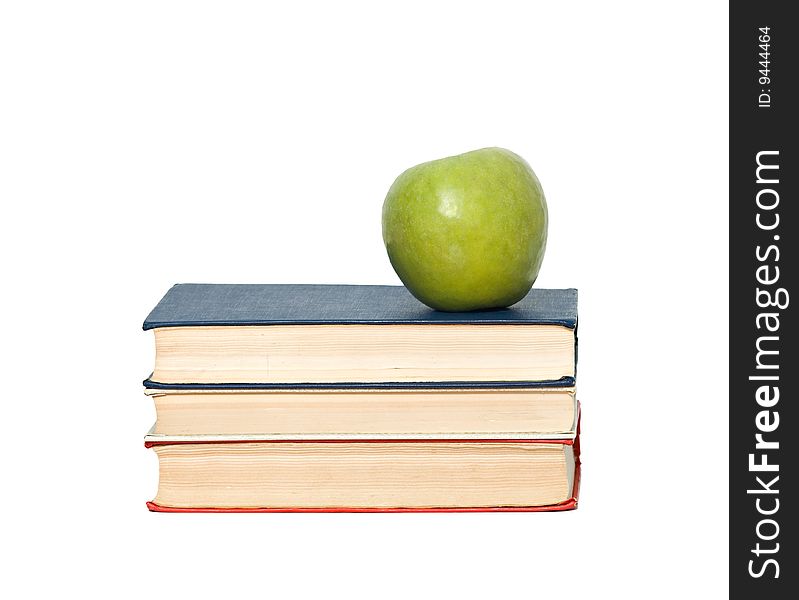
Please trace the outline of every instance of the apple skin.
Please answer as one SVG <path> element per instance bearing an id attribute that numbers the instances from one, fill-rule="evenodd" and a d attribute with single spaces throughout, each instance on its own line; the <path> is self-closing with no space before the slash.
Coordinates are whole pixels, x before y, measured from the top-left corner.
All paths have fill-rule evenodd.
<path id="1" fill-rule="evenodd" d="M 544 193 L 535 173 L 521 157 L 503 148 L 487 148 L 421 164 L 406 170 L 393 183 L 384 202 L 382 213 L 382 232 L 389 259 L 401 281 L 414 296 L 429 307 L 443 311 L 467 311 L 507 307 L 521 300 L 530 290 L 536 279 L 544 256 L 547 237 L 548 215 Z"/>

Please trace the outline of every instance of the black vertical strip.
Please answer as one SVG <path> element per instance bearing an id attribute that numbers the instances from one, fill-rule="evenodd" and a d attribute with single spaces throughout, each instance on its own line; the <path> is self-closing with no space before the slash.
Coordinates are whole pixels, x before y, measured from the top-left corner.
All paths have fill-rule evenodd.
<path id="1" fill-rule="evenodd" d="M 795 512 L 799 457 L 796 380 L 799 373 L 795 308 L 799 291 L 796 287 L 798 220 L 796 214 L 797 188 L 795 112 L 799 106 L 796 93 L 797 39 L 796 21 L 789 16 L 792 2 L 731 1 L 730 38 L 730 431 L 730 593 L 732 598 L 761 598 L 771 600 L 799 597 Z"/>

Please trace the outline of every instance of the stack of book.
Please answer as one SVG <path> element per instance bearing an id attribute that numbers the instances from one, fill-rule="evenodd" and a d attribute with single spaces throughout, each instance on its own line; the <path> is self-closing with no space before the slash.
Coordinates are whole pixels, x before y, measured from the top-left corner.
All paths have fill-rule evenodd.
<path id="1" fill-rule="evenodd" d="M 579 486 L 578 404 L 575 397 L 577 291 L 536 289 L 510 309 L 457 313 L 434 312 L 418 302 L 404 287 L 384 286 L 182 284 L 172 287 L 146 319 L 143 329 L 155 331 L 156 365 L 144 391 L 154 400 L 158 419 L 144 441 L 159 457 L 160 478 L 157 495 L 148 508 L 166 512 L 221 511 L 388 511 L 561 510 L 575 508 Z"/>

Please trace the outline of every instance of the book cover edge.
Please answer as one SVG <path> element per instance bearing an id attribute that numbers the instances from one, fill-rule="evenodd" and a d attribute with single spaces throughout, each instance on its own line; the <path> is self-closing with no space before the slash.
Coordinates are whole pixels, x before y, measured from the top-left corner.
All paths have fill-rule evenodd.
<path id="1" fill-rule="evenodd" d="M 372 389 L 376 390 L 389 389 L 512 389 L 568 388 L 576 385 L 575 376 L 565 376 L 555 380 L 527 381 L 446 381 L 402 382 L 363 382 L 287 383 L 163 383 L 147 378 L 142 383 L 145 388 L 156 390 L 200 389 L 239 390 L 245 389 L 260 390 L 289 390 L 293 389 L 302 390 L 340 390 L 351 389 L 355 390 Z"/>

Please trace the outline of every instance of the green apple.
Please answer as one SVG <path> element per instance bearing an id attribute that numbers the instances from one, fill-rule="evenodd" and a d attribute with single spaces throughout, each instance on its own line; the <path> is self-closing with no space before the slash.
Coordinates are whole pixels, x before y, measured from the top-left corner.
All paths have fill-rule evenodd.
<path id="1" fill-rule="evenodd" d="M 390 261 L 402 282 L 415 297 L 430 307 L 444 311 L 466 311 L 506 307 L 516 303 L 528 293 L 537 277 L 545 252 L 548 218 L 545 196 L 535 173 L 521 157 L 503 148 L 487 148 L 421 164 L 404 171 L 393 183 L 383 205 L 382 222 L 383 237 Z"/>

